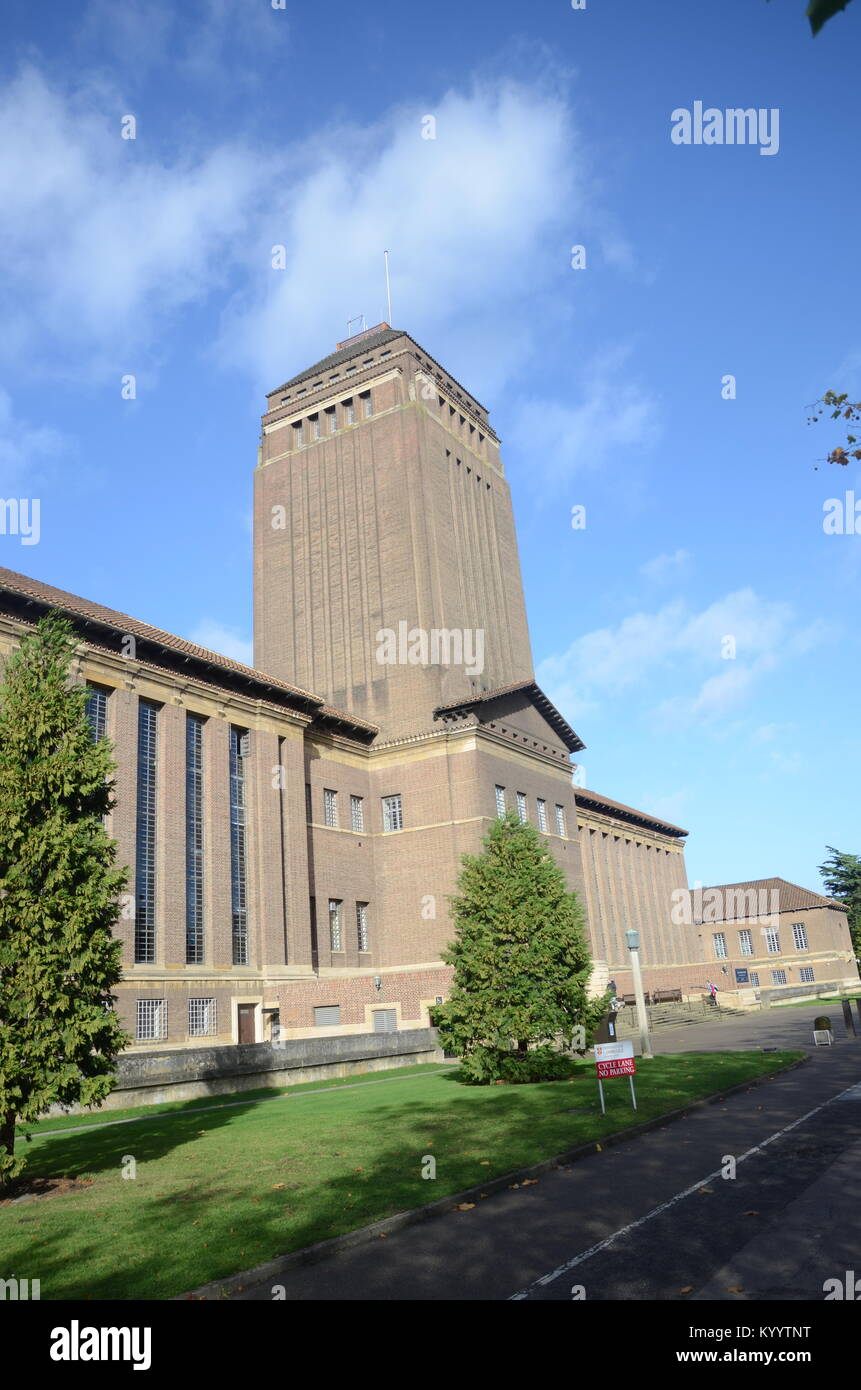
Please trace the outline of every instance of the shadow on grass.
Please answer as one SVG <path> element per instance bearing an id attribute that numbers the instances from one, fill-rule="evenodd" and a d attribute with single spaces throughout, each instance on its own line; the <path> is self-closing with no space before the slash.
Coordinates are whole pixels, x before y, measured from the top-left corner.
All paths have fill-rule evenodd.
<path id="1" fill-rule="evenodd" d="M 255 1139 L 254 1127 L 242 1134 L 254 1105 L 192 1117 L 175 1112 L 144 1126 L 55 1137 L 40 1144 L 40 1170 L 81 1174 L 113 1172 L 115 1206 L 112 1226 L 99 1229 L 100 1212 L 69 1207 L 63 1230 L 49 1230 L 32 1242 L 39 1203 L 19 1208 L 21 1219 L 4 1230 L 2 1275 L 42 1279 L 42 1298 L 130 1299 L 166 1298 L 404 1210 L 427 1204 L 588 1141 L 596 1141 L 627 1124 L 662 1114 L 683 1102 L 688 1059 L 677 1057 L 652 1066 L 649 1090 L 633 1118 L 625 1088 L 608 1095 L 608 1116 L 592 1113 L 596 1092 L 590 1069 L 575 1081 L 495 1087 L 433 1087 L 426 1100 L 394 1100 L 381 1092 L 347 1093 L 358 1103 L 318 1111 L 297 1145 L 297 1133 L 284 1132 L 295 1148 L 278 1160 L 278 1135 L 262 1134 L 259 1179 L 237 1192 L 235 1173 Z M 170 1191 L 155 1191 L 119 1178 L 121 1156 L 131 1150 L 140 1164 L 153 1162 L 227 1122 L 236 1123 L 236 1149 L 215 1157 L 223 1164 L 201 1181 L 175 1183 Z M 538 1237 L 560 1219 L 557 1211 L 543 1208 L 541 1184 L 501 1197 L 523 1203 L 523 1221 L 508 1234 L 512 1263 L 527 1259 Z M 456 1254 L 459 1281 L 486 1280 L 494 1258 L 490 1233 L 476 1227 Z M 439 1273 L 432 1256 L 427 1266 L 413 1264 L 401 1245 L 399 1298 L 424 1298 Z M 359 1298 L 392 1297 L 392 1264 L 387 1254 L 375 1260 L 374 1276 L 346 1296 Z M 578 1212 L 578 1239 L 599 1238 L 603 1213 L 598 1208 Z M 468 1222 L 471 1212 L 442 1217 L 443 1222 Z M 429 1157 L 435 1159 L 436 1177 L 426 1178 Z M 273 1160 L 283 1182 L 272 1184 Z"/>

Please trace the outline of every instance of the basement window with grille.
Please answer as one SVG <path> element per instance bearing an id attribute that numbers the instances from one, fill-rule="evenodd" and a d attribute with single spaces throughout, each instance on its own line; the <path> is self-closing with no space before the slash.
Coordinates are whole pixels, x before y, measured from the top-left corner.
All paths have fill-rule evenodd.
<path id="1" fill-rule="evenodd" d="M 136 1039 L 140 1041 L 159 1040 L 167 1037 L 167 1023 L 168 1007 L 166 999 L 154 998 L 141 998 L 136 1001 Z"/>

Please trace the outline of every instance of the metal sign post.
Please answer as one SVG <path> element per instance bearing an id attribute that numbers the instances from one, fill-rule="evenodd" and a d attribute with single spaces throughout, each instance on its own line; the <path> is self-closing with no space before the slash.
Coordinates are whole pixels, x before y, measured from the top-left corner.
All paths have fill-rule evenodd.
<path id="1" fill-rule="evenodd" d="M 636 1063 L 634 1059 L 632 1041 L 601 1044 L 595 1044 L 594 1052 L 599 1093 L 602 1114 L 606 1114 L 603 1080 L 609 1077 L 628 1076 L 630 1084 L 632 1105 L 634 1111 L 638 1109 L 633 1076 L 636 1072 Z"/>

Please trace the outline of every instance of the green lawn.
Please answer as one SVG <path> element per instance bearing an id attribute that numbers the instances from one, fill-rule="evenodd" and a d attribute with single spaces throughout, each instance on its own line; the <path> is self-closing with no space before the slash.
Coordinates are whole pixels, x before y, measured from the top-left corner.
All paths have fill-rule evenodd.
<path id="1" fill-rule="evenodd" d="M 810 1009 L 817 1014 L 828 1008 L 837 1008 L 842 1018 L 842 1002 L 847 999 L 854 1004 L 855 995 L 842 995 L 833 997 L 814 999 L 796 1000 L 781 1004 L 774 1004 L 769 1007 L 779 1009 L 805 1007 Z M 857 1016 L 855 1011 L 853 1009 L 853 1016 Z"/>
<path id="2" fill-rule="evenodd" d="M 638 1062 L 638 1114 L 631 1112 L 626 1079 L 607 1082 L 608 1115 L 599 1115 L 593 1064 L 585 1063 L 573 1081 L 527 1086 L 465 1087 L 454 1070 L 428 1069 L 375 1086 L 380 1073 L 362 1079 L 366 1084 L 299 1089 L 274 1101 L 240 1097 L 244 1104 L 199 1110 L 200 1101 L 129 1125 L 95 1124 L 83 1133 L 37 1134 L 28 1148 L 28 1175 L 92 1177 L 92 1186 L 82 1191 L 0 1207 L 0 1277 L 40 1278 L 42 1299 L 164 1298 L 402 1210 L 415 1207 L 663 1113 L 690 1100 L 786 1066 L 802 1053 L 743 1052 L 662 1057 Z M 427 1154 L 436 1157 L 436 1180 L 422 1180 L 422 1160 Z M 130 1155 L 137 1161 L 137 1179 L 123 1180 L 122 1159 Z"/>

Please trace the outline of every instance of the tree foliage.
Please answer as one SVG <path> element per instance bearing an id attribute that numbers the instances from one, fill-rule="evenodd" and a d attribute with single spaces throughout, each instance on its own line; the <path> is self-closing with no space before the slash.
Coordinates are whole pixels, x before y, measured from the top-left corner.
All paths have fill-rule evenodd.
<path id="1" fill-rule="evenodd" d="M 91 1105 L 100 1102 L 111 1090 L 115 1056 L 129 1042 L 113 1009 L 112 987 L 120 980 L 121 944 L 112 937 L 126 874 L 115 866 L 115 847 L 104 829 L 103 817 L 113 804 L 110 778 L 113 768 L 109 744 L 92 742 L 84 687 L 69 683 L 69 666 L 74 646 L 69 620 L 54 612 L 41 620 L 9 659 L 0 696 L 0 1185 L 23 1167 L 14 1152 L 15 1124 L 35 1119 L 54 1103 Z"/>
<path id="2" fill-rule="evenodd" d="M 861 423 L 861 402 L 849 402 L 847 393 L 839 394 L 829 389 L 811 408 L 812 413 L 808 419 L 808 423 L 817 423 L 828 412 L 831 419 L 842 419 L 848 423 L 855 425 Z M 855 435 L 847 431 L 846 446 L 835 446 L 827 456 L 826 462 L 847 466 L 850 459 L 861 460 L 861 440 Z"/>
<path id="3" fill-rule="evenodd" d="M 582 908 L 537 830 L 509 815 L 494 822 L 478 856 L 464 856 L 455 896 L 450 900 L 457 934 L 442 958 L 455 969 L 451 997 L 434 1015 L 443 1045 L 461 1056 L 465 1078 L 484 1083 L 499 1080 L 530 1080 L 559 1074 L 558 1043 L 569 1048 L 576 1039 L 581 1051 L 606 1008 L 606 999 L 587 999 L 591 965 Z"/>
<path id="4" fill-rule="evenodd" d="M 826 892 L 829 896 L 842 902 L 846 907 L 850 933 L 856 957 L 861 957 L 861 856 L 837 850 L 828 845 L 829 856 L 819 869 Z"/>
<path id="5" fill-rule="evenodd" d="M 817 34 L 831 18 L 846 8 L 851 0 L 810 0 L 806 11 L 813 35 Z"/>

